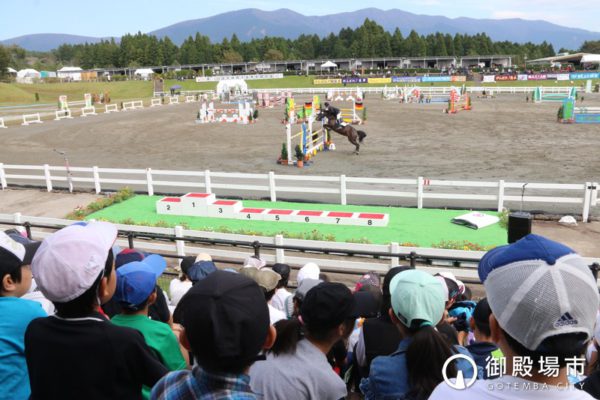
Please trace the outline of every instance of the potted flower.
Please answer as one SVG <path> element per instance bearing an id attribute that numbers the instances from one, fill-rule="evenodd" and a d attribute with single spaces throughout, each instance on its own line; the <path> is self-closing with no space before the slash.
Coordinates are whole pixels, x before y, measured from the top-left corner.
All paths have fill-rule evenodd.
<path id="1" fill-rule="evenodd" d="M 298 143 L 295 148 L 295 155 L 297 160 L 297 164 L 298 168 L 302 168 L 304 164 L 303 159 L 304 161 L 304 155 L 300 145 Z"/>
<path id="2" fill-rule="evenodd" d="M 286 143 L 282 143 L 282 147 L 280 156 L 279 160 L 280 164 L 285 165 L 289 164 L 288 163 L 288 154 L 287 147 Z"/>

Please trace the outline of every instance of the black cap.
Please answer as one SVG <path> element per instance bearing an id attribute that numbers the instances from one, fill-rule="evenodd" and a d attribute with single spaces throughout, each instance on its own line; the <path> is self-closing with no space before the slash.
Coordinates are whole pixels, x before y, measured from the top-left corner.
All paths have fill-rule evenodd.
<path id="1" fill-rule="evenodd" d="M 345 285 L 338 283 L 325 282 L 319 284 L 308 291 L 304 300 L 301 306 L 300 313 L 305 324 L 310 328 L 311 326 L 321 328 L 332 328 L 339 325 L 346 320 L 356 318 L 360 316 L 357 308 L 356 301 L 350 290 Z"/>
<path id="2" fill-rule="evenodd" d="M 266 339 L 270 324 L 269 313 L 262 289 L 251 278 L 231 272 L 218 270 L 210 274 L 204 279 L 195 284 L 185 295 L 178 306 L 181 310 L 181 324 L 186 328 L 186 335 L 199 365 L 208 370 L 224 371 L 247 366 L 257 359 Z"/>
<path id="3" fill-rule="evenodd" d="M 41 243 L 28 240 L 22 243 L 13 239 L 11 236 L 1 232 L 0 243 L 0 277 L 10 273 L 24 265 L 30 265 L 35 254 Z"/>

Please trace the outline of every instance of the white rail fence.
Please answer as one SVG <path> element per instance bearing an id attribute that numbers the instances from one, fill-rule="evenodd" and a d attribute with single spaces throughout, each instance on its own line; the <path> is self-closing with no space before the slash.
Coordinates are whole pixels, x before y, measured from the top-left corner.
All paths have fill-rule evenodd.
<path id="1" fill-rule="evenodd" d="M 404 179 L 395 179 L 337 176 L 291 175 L 268 173 L 232 173 L 205 171 L 184 171 L 152 169 L 124 169 L 92 167 L 70 167 L 70 177 L 65 166 L 35 165 L 13 165 L 0 163 L 0 184 L 3 190 L 10 185 L 24 185 L 45 186 L 48 191 L 52 191 L 55 185 L 71 181 L 76 189 L 85 190 L 93 189 L 97 194 L 104 190 L 117 190 L 128 185 L 138 192 L 144 192 L 151 196 L 156 193 L 182 193 L 201 190 L 208 193 L 216 193 L 222 196 L 265 197 L 275 202 L 279 197 L 300 199 L 304 201 L 323 201 L 343 204 L 362 204 L 405 205 L 423 208 L 426 204 L 437 207 L 456 206 L 471 208 L 464 203 L 475 203 L 482 208 L 493 208 L 501 211 L 506 208 L 524 205 L 530 208 L 534 205 L 543 211 L 555 211 L 558 204 L 571 212 L 581 213 L 583 222 L 588 222 L 591 209 L 598 204 L 598 182 L 588 182 L 575 184 L 493 181 L 471 181 L 427 179 L 423 177 Z"/>

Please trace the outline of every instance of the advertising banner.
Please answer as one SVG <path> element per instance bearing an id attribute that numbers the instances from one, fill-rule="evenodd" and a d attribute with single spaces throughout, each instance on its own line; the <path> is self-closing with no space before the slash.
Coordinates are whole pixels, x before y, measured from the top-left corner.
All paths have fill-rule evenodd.
<path id="1" fill-rule="evenodd" d="M 436 76 L 432 77 L 422 77 L 422 82 L 451 82 L 451 77 L 449 76 Z"/>
<path id="2" fill-rule="evenodd" d="M 527 81 L 528 79 L 528 75 L 524 74 L 521 74 L 517 75 L 517 80 L 520 81 Z"/>
<path id="3" fill-rule="evenodd" d="M 553 73 L 549 73 L 547 74 L 546 75 L 548 80 L 556 80 L 558 75 L 559 74 Z"/>
<path id="4" fill-rule="evenodd" d="M 313 80 L 313 84 L 318 85 L 337 84 L 341 84 L 342 82 L 342 80 L 338 78 L 335 78 L 331 79 L 315 79 Z"/>
<path id="5" fill-rule="evenodd" d="M 389 78 L 368 78 L 368 83 L 371 84 L 384 84 L 391 83 L 393 79 Z"/>
<path id="6" fill-rule="evenodd" d="M 547 75 L 545 74 L 531 74 L 529 75 L 528 76 L 528 80 L 545 80 L 547 79 Z"/>
<path id="7" fill-rule="evenodd" d="M 262 74 L 240 75 L 224 75 L 214 76 L 196 77 L 196 82 L 213 82 L 227 80 L 248 80 L 271 79 L 283 79 L 283 73 L 273 73 L 271 74 Z"/>
<path id="8" fill-rule="evenodd" d="M 495 81 L 495 76 L 493 75 L 484 75 L 483 78 L 483 82 L 486 83 L 494 83 Z"/>
<path id="9" fill-rule="evenodd" d="M 368 78 L 354 77 L 350 77 L 346 78 L 342 78 L 342 83 L 347 84 L 359 84 L 368 83 Z"/>
<path id="10" fill-rule="evenodd" d="M 452 82 L 466 82 L 466 76 L 452 76 L 451 79 Z"/>
<path id="11" fill-rule="evenodd" d="M 496 81 L 517 81 L 517 75 L 497 75 L 495 78 Z"/>
<path id="12" fill-rule="evenodd" d="M 570 79 L 575 80 L 596 79 L 600 78 L 600 73 L 596 72 L 585 72 L 583 73 L 571 73 L 570 75 Z"/>
<path id="13" fill-rule="evenodd" d="M 396 76 L 392 77 L 392 82 L 395 83 L 416 83 L 421 82 L 421 77 L 394 77 Z"/>
<path id="14" fill-rule="evenodd" d="M 566 81 L 570 80 L 570 74 L 557 74 L 557 78 L 555 78 L 559 81 Z"/>

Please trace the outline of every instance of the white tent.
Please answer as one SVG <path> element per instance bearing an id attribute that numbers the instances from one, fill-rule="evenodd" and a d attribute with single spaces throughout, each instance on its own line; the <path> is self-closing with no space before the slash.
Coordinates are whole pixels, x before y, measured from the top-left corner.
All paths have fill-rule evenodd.
<path id="1" fill-rule="evenodd" d="M 324 63 L 319 67 L 324 68 L 336 68 L 339 66 L 331 61 L 328 61 Z"/>
<path id="2" fill-rule="evenodd" d="M 29 83 L 27 84 L 33 83 L 34 78 L 35 79 L 40 79 L 41 77 L 41 73 L 34 69 L 22 69 L 17 72 L 17 76 L 16 81 L 19 83 Z"/>
<path id="3" fill-rule="evenodd" d="M 239 79 L 234 80 L 224 80 L 220 81 L 217 85 L 216 92 L 218 96 L 224 93 L 228 93 L 232 95 L 239 94 L 248 94 L 248 87 L 246 81 Z"/>
<path id="4" fill-rule="evenodd" d="M 10 67 L 8 67 L 7 70 L 8 73 L 11 74 L 17 74 L 17 70 L 14 69 Z"/>
<path id="5" fill-rule="evenodd" d="M 151 69 L 146 69 L 148 68 L 144 69 L 139 69 L 135 70 L 134 75 L 139 76 L 143 79 L 146 80 L 150 79 L 150 78 L 154 73 L 155 72 Z"/>
<path id="6" fill-rule="evenodd" d="M 57 71 L 57 74 L 58 78 L 67 79 L 69 79 L 73 81 L 81 81 L 81 75 L 82 69 L 79 67 L 72 67 L 66 66 Z"/>

